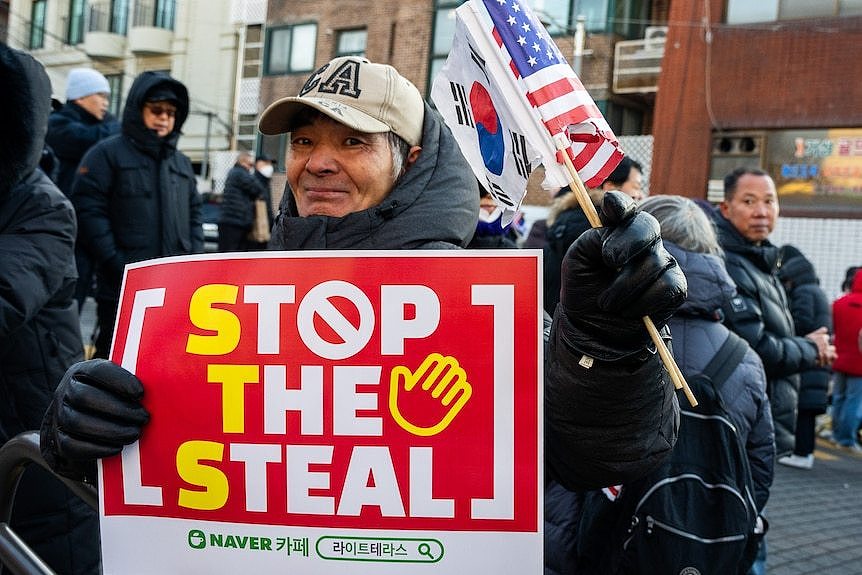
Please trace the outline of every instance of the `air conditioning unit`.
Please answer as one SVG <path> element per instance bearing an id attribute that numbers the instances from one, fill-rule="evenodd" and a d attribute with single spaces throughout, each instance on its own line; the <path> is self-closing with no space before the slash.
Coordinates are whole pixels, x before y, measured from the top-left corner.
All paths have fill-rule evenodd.
<path id="1" fill-rule="evenodd" d="M 711 156 L 710 179 L 722 180 L 724 176 L 735 168 L 744 167 L 763 168 L 765 160 L 765 134 L 761 132 L 731 132 L 713 134 Z"/>
<path id="2" fill-rule="evenodd" d="M 668 26 L 647 26 L 644 35 L 645 44 L 644 48 L 647 50 L 663 50 L 668 31 Z"/>

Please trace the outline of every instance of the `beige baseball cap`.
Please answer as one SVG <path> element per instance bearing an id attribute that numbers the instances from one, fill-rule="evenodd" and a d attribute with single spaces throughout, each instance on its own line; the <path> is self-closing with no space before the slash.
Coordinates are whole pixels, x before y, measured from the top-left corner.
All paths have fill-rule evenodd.
<path id="1" fill-rule="evenodd" d="M 295 116 L 306 106 L 316 109 L 337 121 L 362 132 L 371 133 L 393 132 L 412 145 L 419 145 L 421 141 L 424 116 L 424 101 L 418 89 L 392 66 L 374 63 L 358 56 L 347 56 L 334 59 L 310 75 L 299 95 L 279 99 L 265 109 L 259 120 L 259 131 L 266 135 L 274 135 L 292 131 Z"/>

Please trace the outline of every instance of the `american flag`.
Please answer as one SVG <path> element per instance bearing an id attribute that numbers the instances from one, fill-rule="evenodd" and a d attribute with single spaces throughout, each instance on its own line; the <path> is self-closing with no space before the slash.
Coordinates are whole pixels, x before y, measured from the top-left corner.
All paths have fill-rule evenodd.
<path id="1" fill-rule="evenodd" d="M 564 132 L 572 142 L 569 153 L 578 172 L 585 185 L 592 187 L 600 185 L 621 160 L 623 156 L 616 138 L 600 111 L 540 21 L 536 19 L 529 7 L 519 0 L 470 0 L 473 9 L 486 32 L 491 34 L 528 102 L 537 110 L 541 119 L 551 136 Z"/>

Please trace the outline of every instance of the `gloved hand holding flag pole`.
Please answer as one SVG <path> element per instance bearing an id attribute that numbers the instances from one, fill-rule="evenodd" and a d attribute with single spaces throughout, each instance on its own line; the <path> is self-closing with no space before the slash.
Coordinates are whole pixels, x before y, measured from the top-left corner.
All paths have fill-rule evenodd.
<path id="1" fill-rule="evenodd" d="M 505 209 L 504 224 L 509 222 L 523 199 L 532 166 L 542 162 L 545 169 L 544 186 L 548 188 L 569 185 L 592 226 L 601 227 L 601 221 L 584 185 L 599 186 L 624 157 L 616 138 L 599 110 L 541 23 L 521 0 L 469 0 L 456 10 L 456 31 L 447 63 L 435 80 L 431 97 L 455 135 L 463 153 L 479 179 Z M 644 323 L 677 389 L 682 389 L 693 407 L 697 402 L 651 319 L 645 316 Z"/>

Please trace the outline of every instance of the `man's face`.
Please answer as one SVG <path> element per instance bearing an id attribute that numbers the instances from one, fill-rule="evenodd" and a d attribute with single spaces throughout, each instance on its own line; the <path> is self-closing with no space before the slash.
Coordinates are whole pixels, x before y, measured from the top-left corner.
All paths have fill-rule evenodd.
<path id="1" fill-rule="evenodd" d="M 630 170 L 628 179 L 620 186 L 620 190 L 630 196 L 636 201 L 639 201 L 643 199 L 642 188 L 642 172 L 634 167 Z"/>
<path id="2" fill-rule="evenodd" d="M 300 216 L 321 215 L 338 217 L 379 205 L 394 185 L 393 162 L 387 135 L 382 133 L 372 134 L 361 132 L 320 115 L 311 124 L 294 129 L 290 136 L 290 148 L 286 156 L 286 173 Z"/>
<path id="3" fill-rule="evenodd" d="M 639 201 L 643 199 L 642 186 L 642 172 L 636 168 L 632 167 L 629 172 L 629 175 L 626 181 L 619 186 L 617 186 L 611 182 L 606 182 L 603 186 L 604 191 L 618 190 L 632 197 L 635 201 Z"/>
<path id="4" fill-rule="evenodd" d="M 729 220 L 741 235 L 751 242 L 758 244 L 767 238 L 774 228 L 779 212 L 778 200 L 774 184 L 771 177 L 751 174 L 745 174 L 738 179 L 735 192 L 730 200 L 723 201 L 720 205 L 722 215 Z"/>
<path id="5" fill-rule="evenodd" d="M 109 95 L 105 93 L 95 93 L 75 100 L 75 103 L 100 121 L 103 120 L 108 109 L 109 103 Z"/>
<path id="6" fill-rule="evenodd" d="M 174 130 L 176 112 L 177 110 L 175 105 L 167 101 L 159 101 L 157 102 L 146 102 L 143 107 L 142 114 L 143 123 L 147 128 L 156 132 L 159 137 L 164 137 L 170 134 Z"/>

